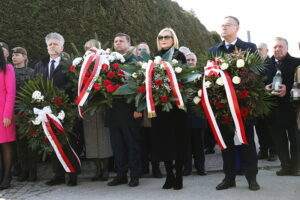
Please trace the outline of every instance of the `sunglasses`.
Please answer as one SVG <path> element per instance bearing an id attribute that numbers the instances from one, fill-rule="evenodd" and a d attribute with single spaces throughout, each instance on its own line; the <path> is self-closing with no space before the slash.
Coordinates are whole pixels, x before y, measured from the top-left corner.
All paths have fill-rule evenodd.
<path id="1" fill-rule="evenodd" d="M 166 36 L 158 36 L 158 40 L 164 40 L 162 39 L 168 40 L 174 37 L 168 35 Z"/>

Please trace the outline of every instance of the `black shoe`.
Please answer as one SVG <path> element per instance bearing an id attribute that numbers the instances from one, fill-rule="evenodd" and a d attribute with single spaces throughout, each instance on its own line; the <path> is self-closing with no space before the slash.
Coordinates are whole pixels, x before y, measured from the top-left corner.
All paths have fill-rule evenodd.
<path id="1" fill-rule="evenodd" d="M 192 170 L 190 169 L 184 169 L 183 172 L 183 176 L 189 176 L 191 174 Z"/>
<path id="2" fill-rule="evenodd" d="M 33 182 L 37 180 L 37 169 L 35 168 L 33 168 L 29 170 L 29 175 L 27 180 L 30 182 Z"/>
<path id="3" fill-rule="evenodd" d="M 291 174 L 290 170 L 282 168 L 283 169 L 281 169 L 278 171 L 276 171 L 276 175 L 279 176 L 287 176 L 291 175 Z"/>
<path id="4" fill-rule="evenodd" d="M 183 179 L 182 175 L 180 176 L 176 176 L 173 187 L 174 190 L 179 190 L 183 188 Z"/>
<path id="5" fill-rule="evenodd" d="M 214 154 L 215 152 L 215 150 L 213 149 L 207 149 L 203 152 L 206 154 Z"/>
<path id="6" fill-rule="evenodd" d="M 10 188 L 11 185 L 10 184 L 11 178 L 5 179 L 7 178 L 4 178 L 0 186 L 0 190 L 2 190 Z"/>
<path id="7" fill-rule="evenodd" d="M 253 191 L 255 191 L 260 189 L 260 187 L 256 180 L 250 180 L 248 181 L 249 187 L 249 189 Z"/>
<path id="8" fill-rule="evenodd" d="M 268 155 L 267 151 L 260 150 L 258 154 L 258 158 L 259 160 L 264 159 L 268 159 Z"/>
<path id="9" fill-rule="evenodd" d="M 203 169 L 197 168 L 197 174 L 201 176 L 203 176 L 207 175 L 207 172 Z"/>
<path id="10" fill-rule="evenodd" d="M 160 169 L 158 168 L 153 168 L 152 171 L 152 176 L 155 178 L 162 178 L 163 177 Z"/>
<path id="11" fill-rule="evenodd" d="M 246 171 L 244 170 L 238 170 L 240 171 L 236 171 L 236 175 L 242 175 L 242 176 L 246 174 Z"/>
<path id="12" fill-rule="evenodd" d="M 77 174 L 71 173 L 69 173 L 69 179 L 67 185 L 70 186 L 76 186 L 77 184 Z"/>
<path id="13" fill-rule="evenodd" d="M 128 186 L 133 187 L 135 187 L 139 185 L 139 178 L 137 177 L 131 177 L 130 182 L 129 180 Z"/>
<path id="14" fill-rule="evenodd" d="M 216 190 L 222 190 L 227 189 L 233 187 L 237 186 L 236 185 L 235 180 L 225 179 L 221 182 L 221 183 L 216 186 Z"/>
<path id="15" fill-rule="evenodd" d="M 300 171 L 298 170 L 291 170 L 290 173 L 291 176 L 300 176 Z"/>
<path id="16" fill-rule="evenodd" d="M 127 184 L 128 182 L 127 177 L 125 176 L 116 176 L 112 181 L 107 184 L 109 186 L 116 186 L 122 184 Z"/>
<path id="17" fill-rule="evenodd" d="M 266 160 L 271 161 L 276 161 L 278 157 L 276 154 L 272 153 L 270 153 L 268 159 Z"/>
<path id="18" fill-rule="evenodd" d="M 26 181 L 28 179 L 29 175 L 29 170 L 23 170 L 21 174 L 22 175 L 18 177 L 17 180 L 17 181 L 22 182 Z"/>
<path id="19" fill-rule="evenodd" d="M 45 184 L 49 186 L 53 186 L 63 184 L 65 183 L 65 178 L 63 177 L 64 178 L 60 177 L 54 177 L 49 181 L 45 183 Z"/>
<path id="20" fill-rule="evenodd" d="M 167 175 L 166 180 L 162 188 L 165 189 L 171 189 L 174 185 L 175 179 L 174 174 L 170 174 L 172 175 Z"/>

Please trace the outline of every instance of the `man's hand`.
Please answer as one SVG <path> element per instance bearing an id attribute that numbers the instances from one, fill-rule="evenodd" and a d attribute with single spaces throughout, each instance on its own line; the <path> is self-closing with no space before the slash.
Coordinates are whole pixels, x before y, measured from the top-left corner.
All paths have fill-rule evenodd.
<path id="1" fill-rule="evenodd" d="M 142 117 L 142 113 L 140 112 L 134 112 L 133 116 L 135 119 L 138 118 Z"/>
<path id="2" fill-rule="evenodd" d="M 269 84 L 265 86 L 265 90 L 270 91 L 272 90 L 272 84 Z"/>
<path id="3" fill-rule="evenodd" d="M 5 118 L 3 120 L 4 127 L 7 128 L 11 123 L 11 119 Z"/>
<path id="4" fill-rule="evenodd" d="M 286 94 L 286 86 L 284 84 L 280 84 L 282 85 L 279 85 L 279 89 L 278 90 L 274 90 L 273 94 L 280 97 L 284 97 Z"/>

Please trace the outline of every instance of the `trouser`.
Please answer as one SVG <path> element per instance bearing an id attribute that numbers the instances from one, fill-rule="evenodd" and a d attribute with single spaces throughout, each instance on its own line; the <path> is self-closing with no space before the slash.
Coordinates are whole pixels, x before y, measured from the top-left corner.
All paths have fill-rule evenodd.
<path id="1" fill-rule="evenodd" d="M 258 140 L 260 147 L 260 151 L 264 152 L 268 152 L 269 149 L 269 153 L 275 153 L 275 146 L 273 141 L 271 137 L 272 133 L 271 135 L 272 132 L 270 132 L 269 124 L 268 124 L 266 119 L 257 118 L 255 126 L 257 135 L 258 136 Z"/>
<path id="2" fill-rule="evenodd" d="M 130 172 L 130 177 L 139 177 L 141 172 L 141 165 L 140 132 L 140 128 L 136 127 L 125 127 L 127 128 L 119 127 L 109 127 L 111 142 L 112 147 L 113 151 L 115 164 L 117 172 L 117 176 L 126 176 L 129 168 Z"/>
<path id="3" fill-rule="evenodd" d="M 38 156 L 38 152 L 35 150 L 31 150 L 33 149 L 29 146 L 27 138 L 17 139 L 17 150 L 18 160 L 21 166 L 22 170 L 36 169 L 37 168 Z"/>

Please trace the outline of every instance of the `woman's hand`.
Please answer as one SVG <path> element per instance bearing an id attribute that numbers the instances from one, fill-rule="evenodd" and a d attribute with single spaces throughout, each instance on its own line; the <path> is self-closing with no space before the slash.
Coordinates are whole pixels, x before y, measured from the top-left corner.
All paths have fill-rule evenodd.
<path id="1" fill-rule="evenodd" d="M 5 118 L 3 120 L 4 127 L 7 128 L 11 123 L 11 119 Z"/>
<path id="2" fill-rule="evenodd" d="M 140 112 L 134 112 L 133 116 L 134 116 L 135 119 L 138 118 L 142 117 L 142 113 Z"/>

